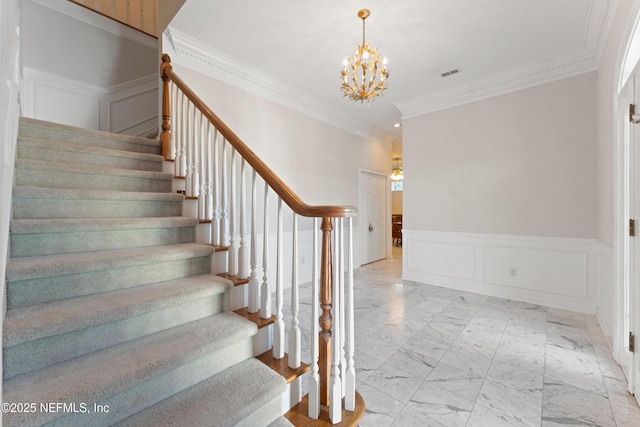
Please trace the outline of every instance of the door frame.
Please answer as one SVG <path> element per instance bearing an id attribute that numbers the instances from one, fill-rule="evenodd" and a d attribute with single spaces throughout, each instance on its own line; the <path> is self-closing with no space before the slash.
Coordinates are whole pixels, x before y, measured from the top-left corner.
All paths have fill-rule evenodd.
<path id="1" fill-rule="evenodd" d="M 612 351 L 614 359 L 620 364 L 628 366 L 628 391 L 636 394 L 636 399 L 640 404 L 640 378 L 635 375 L 640 367 L 640 356 L 637 352 L 629 355 L 625 349 L 628 338 L 625 334 L 624 318 L 625 314 L 625 257 L 631 255 L 625 247 L 625 242 L 628 231 L 628 219 L 625 204 L 633 201 L 633 196 L 640 193 L 640 165 L 631 163 L 628 174 L 632 178 L 629 182 L 629 192 L 632 196 L 627 198 L 625 194 L 625 181 L 627 173 L 625 165 L 625 126 L 628 126 L 628 105 L 623 105 L 625 102 L 623 90 L 631 73 L 625 76 L 629 69 L 634 70 L 640 63 L 640 58 L 630 58 L 629 53 L 632 43 L 640 42 L 640 2 L 634 2 L 624 34 L 621 39 L 615 73 L 617 80 L 614 87 L 613 120 L 614 155 L 614 205 L 613 217 L 614 227 L 613 268 L 614 314 L 612 336 Z M 640 335 L 640 302 L 637 294 L 634 298 L 632 291 L 629 303 L 630 327 L 633 332 Z M 632 269 L 630 277 L 630 286 L 636 285 L 636 294 L 640 293 L 637 284 L 640 279 Z M 640 220 L 640 212 L 634 212 L 635 220 Z M 637 260 L 640 253 L 632 256 Z M 632 65 L 629 61 L 637 62 Z"/>
<path id="2" fill-rule="evenodd" d="M 638 206 L 640 199 L 638 179 L 640 178 L 640 165 L 637 138 L 637 132 L 634 125 L 629 123 L 629 104 L 638 102 L 636 87 L 637 81 L 636 74 L 632 72 L 618 96 L 618 110 L 622 114 L 617 118 L 622 148 L 623 174 L 622 188 L 623 192 L 623 201 L 621 247 L 621 256 L 622 270 L 619 299 L 615 301 L 619 308 L 618 316 L 620 330 L 616 333 L 620 338 L 618 349 L 618 360 L 625 374 L 629 392 L 635 394 L 638 378 L 636 374 L 637 368 L 635 355 L 629 351 L 627 337 L 629 332 L 637 333 L 638 329 L 637 320 L 638 310 L 636 285 L 640 279 L 637 268 L 640 264 L 640 243 L 636 237 L 630 237 L 629 228 L 629 219 L 640 219 L 640 210 Z"/>
<path id="3" fill-rule="evenodd" d="M 360 212 L 363 212 L 363 204 L 364 202 L 361 191 L 363 179 L 363 174 L 367 174 L 381 176 L 385 178 L 385 231 L 384 235 L 385 249 L 385 258 L 391 258 L 391 215 L 390 192 L 390 175 L 383 172 L 362 168 L 358 168 L 358 208 Z M 357 266 L 362 266 L 366 257 L 366 249 L 364 246 L 364 240 L 363 236 L 366 229 L 365 225 L 362 221 L 362 216 L 358 215 L 358 240 L 359 256 L 357 262 Z"/>

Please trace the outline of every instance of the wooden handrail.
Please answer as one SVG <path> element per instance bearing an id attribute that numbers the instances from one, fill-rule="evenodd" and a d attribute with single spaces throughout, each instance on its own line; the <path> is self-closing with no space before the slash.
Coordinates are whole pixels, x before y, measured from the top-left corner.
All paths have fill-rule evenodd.
<path id="1" fill-rule="evenodd" d="M 187 97 L 213 125 L 233 147 L 254 169 L 264 180 L 293 211 L 299 215 L 306 217 L 326 218 L 331 217 L 352 217 L 357 215 L 357 208 L 350 206 L 312 206 L 305 203 L 222 121 L 218 117 L 173 71 L 169 55 L 163 54 L 162 58 L 161 73 L 165 89 L 163 96 L 162 111 L 163 121 L 161 139 L 163 143 L 163 148 L 170 139 L 170 110 L 168 96 L 168 81 L 171 80 Z M 163 151 L 165 158 L 169 157 L 168 151 Z"/>

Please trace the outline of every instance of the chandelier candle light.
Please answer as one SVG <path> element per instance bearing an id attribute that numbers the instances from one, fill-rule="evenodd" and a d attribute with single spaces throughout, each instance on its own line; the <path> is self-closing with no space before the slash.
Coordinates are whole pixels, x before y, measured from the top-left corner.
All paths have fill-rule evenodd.
<path id="1" fill-rule="evenodd" d="M 341 88 L 345 96 L 354 101 L 370 101 L 381 94 L 386 88 L 385 83 L 389 76 L 389 72 L 387 68 L 387 60 L 379 55 L 377 48 L 371 49 L 365 41 L 365 20 L 370 14 L 369 9 L 362 9 L 357 13 L 363 22 L 363 31 L 362 44 L 358 46 L 355 55 L 351 57 L 347 57 L 344 61 L 341 73 L 342 79 L 342 84 Z"/>
<path id="2" fill-rule="evenodd" d="M 393 170 L 392 172 L 391 179 L 393 181 L 399 181 L 403 180 L 403 172 L 402 167 L 398 167 L 398 161 L 402 158 L 394 158 L 393 160 L 397 161 L 396 162 L 396 166 Z"/>

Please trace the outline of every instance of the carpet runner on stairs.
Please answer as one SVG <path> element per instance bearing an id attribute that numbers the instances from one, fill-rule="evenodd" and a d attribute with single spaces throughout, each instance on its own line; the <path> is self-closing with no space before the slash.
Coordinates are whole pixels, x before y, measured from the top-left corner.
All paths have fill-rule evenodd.
<path id="1" fill-rule="evenodd" d="M 16 404 L 16 411 L 3 414 L 3 425 L 59 425 L 70 426 L 135 425 L 280 426 L 292 425 L 282 417 L 281 398 L 287 381 L 253 357 L 253 337 L 258 330 L 255 324 L 229 311 L 230 282 L 211 272 L 212 247 L 195 243 L 195 219 L 182 217 L 183 195 L 170 193 L 172 176 L 163 172 L 159 141 L 86 130 L 29 119 L 21 119 L 13 199 L 13 217 L 10 234 L 10 259 L 7 265 L 7 313 L 3 329 L 4 381 L 4 401 Z"/>

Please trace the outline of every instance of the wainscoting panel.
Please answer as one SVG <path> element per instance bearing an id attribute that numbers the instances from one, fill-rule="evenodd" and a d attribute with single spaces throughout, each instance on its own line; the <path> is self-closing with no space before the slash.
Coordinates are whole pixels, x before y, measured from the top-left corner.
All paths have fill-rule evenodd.
<path id="1" fill-rule="evenodd" d="M 125 85 L 121 85 L 110 89 L 109 97 L 109 126 L 111 132 L 121 133 L 129 135 L 140 136 L 147 136 L 154 131 L 158 129 L 158 111 L 157 106 L 159 101 L 158 94 L 158 79 L 155 75 L 135 81 Z"/>
<path id="2" fill-rule="evenodd" d="M 104 130 L 100 124 L 105 120 L 101 116 L 101 98 L 106 94 L 105 90 L 98 87 L 80 83 L 69 79 L 25 67 L 24 72 L 24 115 L 28 117 L 96 130 Z"/>
<path id="3" fill-rule="evenodd" d="M 523 236 L 403 230 L 403 279 L 450 288 L 594 314 L 598 303 L 598 245 L 596 239 L 553 238 Z"/>
<path id="4" fill-rule="evenodd" d="M 410 242 L 411 250 L 407 250 L 407 244 L 403 233 L 403 244 L 407 253 L 407 266 L 409 271 L 424 271 L 434 275 L 450 278 L 468 280 L 472 281 L 476 279 L 475 268 L 475 245 L 466 243 L 455 243 L 437 240 L 418 240 Z"/>
<path id="5" fill-rule="evenodd" d="M 23 80 L 24 96 L 24 115 L 28 117 L 96 130 L 101 130 L 138 136 L 149 136 L 158 126 L 158 77 L 150 76 L 110 88 L 97 87 L 39 70 L 25 67 Z"/>
<path id="6" fill-rule="evenodd" d="M 616 310 L 622 303 L 616 299 L 617 294 L 614 279 L 614 256 L 613 249 L 608 245 L 599 240 L 598 245 L 598 306 L 596 316 L 610 348 L 613 350 L 614 319 Z"/>
<path id="7" fill-rule="evenodd" d="M 483 247 L 484 259 L 484 282 L 497 285 L 547 292 L 554 294 L 585 298 L 587 291 L 587 253 L 534 248 L 522 248 L 511 246 L 499 246 L 487 245 Z"/>

